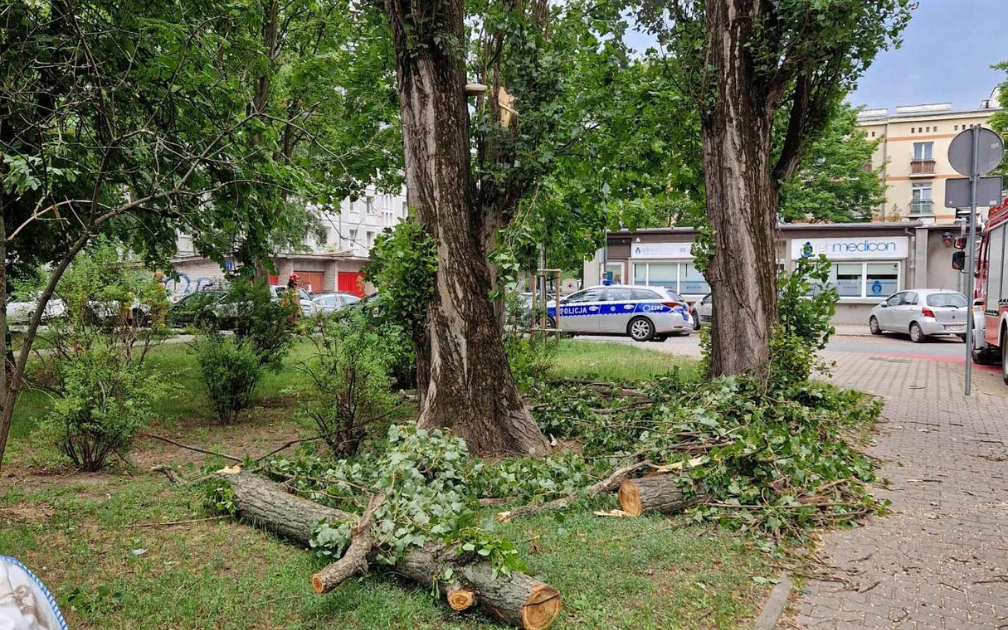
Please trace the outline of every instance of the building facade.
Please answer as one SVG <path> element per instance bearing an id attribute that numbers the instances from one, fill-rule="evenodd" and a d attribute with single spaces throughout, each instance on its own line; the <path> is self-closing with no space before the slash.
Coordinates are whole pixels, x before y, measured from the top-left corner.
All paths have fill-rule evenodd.
<path id="1" fill-rule="evenodd" d="M 273 259 L 277 274 L 269 278 L 272 284 L 285 284 L 291 274 L 298 274 L 303 287 L 314 293 L 338 291 L 354 293 L 360 296 L 373 292 L 374 288 L 364 280 L 362 269 L 369 260 L 369 253 L 377 237 L 384 229 L 392 227 L 408 216 L 408 207 L 404 190 L 397 194 L 386 194 L 369 187 L 363 196 L 354 201 L 346 199 L 341 202 L 339 212 L 318 212 L 324 235 L 321 239 L 313 235 L 306 237 L 302 251 L 280 253 Z M 218 264 L 199 255 L 189 235 L 179 235 L 177 253 L 171 264 L 177 277 L 168 279 L 165 284 L 175 295 L 184 295 L 222 282 L 226 273 Z"/>
<path id="2" fill-rule="evenodd" d="M 956 209 L 945 207 L 945 188 L 947 179 L 963 177 L 952 169 L 947 156 L 949 146 L 955 135 L 975 126 L 988 127 L 990 118 L 998 110 L 995 97 L 989 100 L 984 101 L 979 108 L 971 110 L 953 110 L 950 104 L 939 104 L 896 107 L 892 114 L 884 109 L 862 111 L 858 117 L 858 124 L 866 133 L 869 140 L 878 140 L 879 144 L 873 156 L 871 165 L 873 169 L 881 168 L 883 179 L 887 187 L 885 204 L 879 210 L 879 221 L 915 220 L 940 223 L 953 222 Z M 984 208 L 981 215 L 986 216 Z"/>
<path id="3" fill-rule="evenodd" d="M 870 309 L 892 293 L 910 288 L 940 288 L 962 290 L 965 286 L 965 275 L 952 268 L 953 240 L 961 231 L 960 225 L 914 222 L 885 223 L 780 225 L 776 247 L 778 268 L 792 270 L 798 258 L 824 255 L 831 261 L 831 280 L 840 295 L 833 324 L 867 324 Z M 607 234 L 607 247 L 584 265 L 584 286 L 598 285 L 611 274 L 612 283 L 660 286 L 676 291 L 691 303 L 709 293 L 710 289 L 702 274 L 695 267 L 691 250 L 696 231 L 692 228 L 662 228 L 614 232 Z"/>

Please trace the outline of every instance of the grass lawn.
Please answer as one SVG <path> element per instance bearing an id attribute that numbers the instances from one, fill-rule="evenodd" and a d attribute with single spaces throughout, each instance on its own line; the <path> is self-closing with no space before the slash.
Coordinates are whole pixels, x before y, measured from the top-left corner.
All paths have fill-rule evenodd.
<path id="1" fill-rule="evenodd" d="M 557 378 L 593 378 L 616 381 L 642 380 L 666 374 L 677 367 L 685 371 L 691 372 L 695 370 L 695 361 L 682 356 L 648 349 L 627 343 L 586 341 L 578 340 L 563 340 L 558 349 L 551 375 Z"/>
<path id="2" fill-rule="evenodd" d="M 363 628 L 500 628 L 500 624 L 478 612 L 455 613 L 429 593 L 384 574 L 350 581 L 326 596 L 314 595 L 308 576 L 325 562 L 262 531 L 205 513 L 198 489 L 172 486 L 148 468 L 157 463 L 182 464 L 182 474 L 196 476 L 199 465 L 222 462 L 146 439 L 138 440 L 133 453 L 134 469 L 121 465 L 101 474 L 75 474 L 68 470 L 33 466 L 34 459 L 50 459 L 58 454 L 40 443 L 37 423 L 49 404 L 44 394 L 29 391 L 18 404 L 12 440 L 15 452 L 0 481 L 0 551 L 21 558 L 53 590 L 72 628 L 79 630 L 203 630 Z M 601 519 L 586 511 L 571 511 L 561 518 L 542 516 L 500 526 L 503 534 L 520 545 L 529 571 L 560 589 L 564 608 L 556 629 L 749 628 L 768 587 L 751 578 L 772 575 L 767 558 L 744 539 L 712 526 L 698 526 L 686 518 Z M 191 444 L 237 454 L 263 454 L 294 436 L 314 433 L 296 414 L 297 402 L 308 384 L 295 366 L 310 357 L 311 345 L 302 341 L 294 350 L 281 373 L 267 377 L 259 390 L 260 405 L 233 427 L 216 426 L 200 381 L 198 367 L 185 344 L 166 344 L 156 349 L 150 359 L 172 390 L 148 429 Z M 558 352 L 554 376 L 633 379 L 662 374 L 676 366 L 691 369 L 684 359 L 624 344 L 565 341 Z"/>

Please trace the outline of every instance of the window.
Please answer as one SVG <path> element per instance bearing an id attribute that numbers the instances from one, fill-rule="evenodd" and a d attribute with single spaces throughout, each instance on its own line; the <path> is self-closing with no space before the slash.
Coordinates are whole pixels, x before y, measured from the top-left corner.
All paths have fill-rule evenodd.
<path id="1" fill-rule="evenodd" d="M 640 300 L 653 300 L 660 299 L 659 294 L 654 291 L 649 290 L 645 289 L 635 288 L 634 293 L 635 299 Z"/>
<path id="2" fill-rule="evenodd" d="M 889 307 L 899 306 L 903 303 L 904 293 L 897 293 L 888 298 L 885 303 Z"/>
<path id="3" fill-rule="evenodd" d="M 693 263 L 685 263 L 680 265 L 680 282 L 678 290 L 683 293 L 698 295 L 702 295 L 710 292 L 710 286 L 706 281 L 702 273 L 697 269 Z"/>
<path id="4" fill-rule="evenodd" d="M 913 160 L 933 160 L 933 142 L 915 142 L 913 145 Z"/>
<path id="5" fill-rule="evenodd" d="M 633 292 L 630 288 L 609 288 L 605 294 L 604 301 L 609 302 L 625 302 L 634 300 Z"/>
<path id="6" fill-rule="evenodd" d="M 832 266 L 830 279 L 836 287 L 840 297 L 861 297 L 863 288 L 863 263 L 839 263 Z"/>
<path id="7" fill-rule="evenodd" d="M 963 294 L 955 292 L 946 292 L 944 293 L 934 293 L 927 296 L 926 301 L 927 305 L 933 307 L 948 307 L 965 308 L 969 305 L 966 298 Z"/>
<path id="8" fill-rule="evenodd" d="M 928 215 L 932 214 L 932 182 L 917 182 L 912 185 L 911 215 Z"/>
<path id="9" fill-rule="evenodd" d="M 408 204 L 405 200 L 402 203 L 402 217 L 407 217 L 408 215 Z"/>
<path id="10" fill-rule="evenodd" d="M 866 291 L 865 295 L 868 297 L 880 297 L 889 294 L 898 290 L 899 270 L 899 263 L 891 262 L 884 263 L 865 263 L 867 268 L 866 281 Z"/>
<path id="11" fill-rule="evenodd" d="M 958 131 L 959 127 L 959 125 L 954 125 L 954 131 Z"/>
<path id="12" fill-rule="evenodd" d="M 367 196 L 365 199 L 365 210 L 366 214 L 373 214 L 374 210 L 373 206 L 374 202 L 374 196 Z"/>
<path id="13" fill-rule="evenodd" d="M 996 312 L 1001 299 L 1007 297 L 1004 284 L 1005 279 L 1003 260 L 1004 260 L 1003 251 L 1005 243 L 1005 226 L 1000 226 L 990 232 L 987 257 L 988 263 L 988 269 L 985 310 Z"/>
<path id="14" fill-rule="evenodd" d="M 606 276 L 604 279 L 608 279 L 609 272 L 612 274 L 611 281 L 612 284 L 624 284 L 623 273 L 624 268 L 622 263 L 607 263 L 605 268 Z"/>
<path id="15" fill-rule="evenodd" d="M 874 138 L 876 136 L 876 132 L 872 131 L 871 133 L 871 137 Z"/>
<path id="16" fill-rule="evenodd" d="M 357 233 L 358 233 L 357 229 L 350 229 L 349 232 L 349 239 L 351 243 L 351 245 L 356 244 L 357 238 Z"/>
<path id="17" fill-rule="evenodd" d="M 633 281 L 634 285 L 657 286 L 683 294 L 700 296 L 710 292 L 709 286 L 705 279 L 692 262 L 657 262 L 653 263 L 633 263 Z"/>
<path id="18" fill-rule="evenodd" d="M 907 292 L 904 297 L 903 304 L 908 305 L 917 305 L 919 295 L 915 292 Z"/>
<path id="19" fill-rule="evenodd" d="M 600 288 L 592 288 L 572 295 L 567 299 L 566 303 L 571 304 L 600 301 L 604 290 Z"/>
<path id="20" fill-rule="evenodd" d="M 371 249 L 374 243 L 374 232 L 370 231 L 366 231 L 366 242 L 368 249 Z"/>

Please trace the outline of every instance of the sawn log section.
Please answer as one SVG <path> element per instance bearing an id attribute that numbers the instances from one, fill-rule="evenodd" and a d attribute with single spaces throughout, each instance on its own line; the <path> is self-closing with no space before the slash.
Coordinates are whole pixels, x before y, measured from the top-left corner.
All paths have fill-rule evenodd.
<path id="1" fill-rule="evenodd" d="M 436 578 L 451 567 L 453 575 L 452 582 L 437 579 L 437 586 L 446 597 L 454 592 L 456 606 L 460 590 L 469 594 L 475 604 L 510 624 L 529 630 L 546 629 L 557 617 L 561 608 L 560 593 L 554 588 L 522 572 L 513 572 L 510 577 L 500 575 L 495 578 L 488 562 L 459 555 L 439 544 L 429 543 L 423 547 L 407 552 L 395 568 L 396 572 L 427 588 L 432 588 Z M 303 546 L 307 546 L 313 529 L 320 521 L 337 522 L 349 520 L 357 524 L 359 515 L 330 508 L 288 493 L 283 486 L 251 473 L 241 472 L 234 474 L 220 474 L 221 478 L 230 483 L 238 516 Z"/>

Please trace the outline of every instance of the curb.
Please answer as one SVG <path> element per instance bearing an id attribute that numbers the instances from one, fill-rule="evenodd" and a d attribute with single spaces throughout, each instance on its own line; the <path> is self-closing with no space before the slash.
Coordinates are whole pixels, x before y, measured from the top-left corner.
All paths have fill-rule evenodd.
<path id="1" fill-rule="evenodd" d="M 793 585 L 788 574 L 784 573 L 780 575 L 780 580 L 774 587 L 765 603 L 763 608 L 753 627 L 756 630 L 774 630 L 778 620 L 788 604 L 790 594 Z"/>

